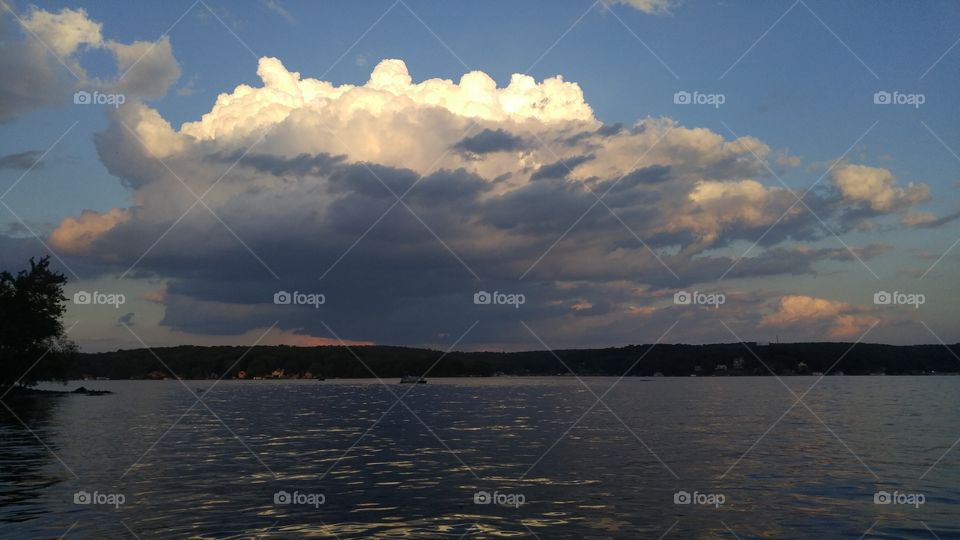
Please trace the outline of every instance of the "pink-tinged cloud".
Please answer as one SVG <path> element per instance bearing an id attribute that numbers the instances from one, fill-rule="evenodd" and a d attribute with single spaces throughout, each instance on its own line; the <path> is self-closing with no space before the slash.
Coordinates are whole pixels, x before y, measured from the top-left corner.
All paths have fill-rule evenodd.
<path id="1" fill-rule="evenodd" d="M 878 319 L 856 314 L 856 309 L 846 302 L 837 301 L 802 295 L 789 295 L 781 298 L 776 311 L 763 317 L 760 322 L 760 327 L 768 327 L 787 328 L 825 326 L 830 337 L 836 339 L 856 338 L 860 335 L 872 324 Z"/>
<path id="2" fill-rule="evenodd" d="M 144 293 L 143 299 L 150 302 L 160 304 L 164 304 L 166 299 L 166 289 L 159 289 L 158 290 L 154 290 Z"/>
<path id="3" fill-rule="evenodd" d="M 129 213 L 124 209 L 114 208 L 105 213 L 99 213 L 88 210 L 83 211 L 79 217 L 66 217 L 50 235 L 49 239 L 52 246 L 57 249 L 70 254 L 87 254 L 95 240 L 102 235 L 111 230 L 117 225 L 129 219 Z"/>
<path id="4" fill-rule="evenodd" d="M 336 339 L 315 336 L 292 334 L 285 334 L 284 338 L 280 344 L 295 346 L 339 346 L 343 345 L 354 346 L 365 346 L 376 345 L 371 341 L 362 341 L 346 340 L 342 342 Z"/>

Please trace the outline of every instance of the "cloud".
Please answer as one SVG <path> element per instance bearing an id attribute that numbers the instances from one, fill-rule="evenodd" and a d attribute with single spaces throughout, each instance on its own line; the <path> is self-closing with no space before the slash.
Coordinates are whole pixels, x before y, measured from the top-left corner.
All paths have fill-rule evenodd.
<path id="1" fill-rule="evenodd" d="M 192 95 L 196 93 L 196 83 L 197 77 L 193 76 L 178 88 L 176 90 L 176 94 L 180 96 L 188 96 Z"/>
<path id="2" fill-rule="evenodd" d="M 907 227 L 930 228 L 935 228 L 952 222 L 960 218 L 960 210 L 940 217 L 939 218 L 932 213 L 928 212 L 905 212 L 901 219 L 901 223 Z"/>
<path id="3" fill-rule="evenodd" d="M 478 318 L 485 320 L 463 345 L 530 343 L 519 318 L 546 326 L 545 337 L 579 345 L 592 334 L 632 341 L 639 321 L 669 325 L 677 307 L 665 302 L 678 287 L 715 280 L 729 267 L 729 279 L 816 273 L 819 263 L 851 260 L 848 250 L 796 246 L 825 238 L 824 229 L 811 213 L 795 206 L 796 198 L 769 175 L 763 161 L 783 155 L 755 137 L 729 139 L 708 129 L 684 126 L 668 118 L 646 118 L 629 127 L 605 125 L 596 119 L 579 86 L 558 76 L 539 81 L 515 74 L 504 87 L 482 72 L 467 73 L 457 81 L 434 79 L 415 82 L 401 60 L 380 61 L 364 85 L 340 85 L 303 77 L 271 57 L 258 63 L 259 85 L 241 85 L 219 96 L 206 114 L 176 127 L 145 103 L 130 103 L 108 113 L 108 126 L 95 137 L 97 150 L 107 170 L 132 191 L 129 207 L 64 218 L 49 237 L 52 246 L 105 273 L 124 271 L 137 260 L 136 274 L 165 281 L 164 293 L 150 298 L 164 307 L 162 326 L 179 333 L 237 336 L 278 322 L 283 331 L 330 339 L 322 319 L 345 338 L 382 343 L 435 344 L 438 335 L 458 336 Z M 851 230 L 846 214 L 867 204 L 870 218 L 904 211 L 903 202 L 870 208 L 875 192 L 843 192 L 839 186 L 820 186 L 804 199 L 839 235 Z M 858 326 L 863 315 L 846 308 L 816 317 L 799 317 L 805 308 L 829 311 L 831 305 L 793 301 L 765 320 L 764 325 L 815 324 L 837 333 Z M 524 309 L 494 312 L 471 301 L 479 289 L 526 294 Z M 273 304 L 277 290 L 323 293 L 328 301 L 319 308 Z M 739 320 L 756 328 L 769 295 L 753 298 L 735 314 Z M 754 251 L 738 262 L 726 247 L 760 239 Z M 883 246 L 851 246 L 864 259 L 883 253 Z M 879 182 L 896 193 L 896 184 Z"/>
<path id="4" fill-rule="evenodd" d="M 280 16 L 290 23 L 294 23 L 297 20 L 281 5 L 279 1 L 275 0 L 262 0 L 263 6 L 274 13 Z"/>
<path id="5" fill-rule="evenodd" d="M 139 41 L 127 44 L 111 41 L 105 44 L 105 48 L 112 52 L 116 59 L 118 70 L 122 77 L 106 84 L 114 92 L 141 98 L 156 98 L 164 95 L 170 86 L 179 78 L 181 73 L 179 65 L 174 57 L 168 36 L 162 36 L 157 42 Z"/>
<path id="6" fill-rule="evenodd" d="M 27 151 L 0 156 L 0 168 L 4 168 L 26 170 L 36 166 L 41 166 L 38 161 L 43 152 L 39 150 L 29 150 Z"/>
<path id="7" fill-rule="evenodd" d="M 50 235 L 50 242 L 52 246 L 67 253 L 76 254 L 82 254 L 89 253 L 93 242 L 122 222 L 126 221 L 130 216 L 129 212 L 123 209 L 115 208 L 105 213 L 100 213 L 88 210 L 83 211 L 78 218 L 66 217 Z"/>
<path id="8" fill-rule="evenodd" d="M 166 289 L 159 289 L 146 292 L 143 296 L 143 299 L 153 303 L 162 304 L 166 301 Z"/>
<path id="9" fill-rule="evenodd" d="M 822 323 L 827 325 L 829 336 L 834 339 L 844 339 L 855 338 L 864 332 L 876 319 L 868 316 L 855 314 L 853 308 L 845 302 L 830 300 L 802 295 L 788 295 L 781 298 L 776 311 L 763 317 L 760 322 L 760 327 L 772 327 L 785 328 Z"/>
<path id="10" fill-rule="evenodd" d="M 594 155 L 583 155 L 581 156 L 574 156 L 566 160 L 561 160 L 538 167 L 530 177 L 531 181 L 547 178 L 565 178 L 569 174 L 573 174 L 573 170 L 581 164 L 594 159 Z"/>
<path id="11" fill-rule="evenodd" d="M 677 0 L 612 0 L 616 3 L 626 5 L 634 8 L 648 14 L 659 15 L 669 14 L 672 8 L 678 4 Z"/>
<path id="12" fill-rule="evenodd" d="M 0 72 L 5 74 L 0 80 L 0 122 L 7 122 L 33 110 L 68 104 L 72 93 L 78 90 L 125 93 L 128 101 L 160 97 L 181 73 L 166 35 L 156 42 L 139 42 L 125 44 L 103 38 L 103 24 L 89 18 L 85 10 L 65 8 L 55 12 L 31 7 L 19 15 L 19 23 L 14 17 L 1 17 L 0 22 Z M 116 78 L 103 80 L 89 77 L 79 61 L 96 50 L 108 50 L 116 60 L 117 74 Z"/>
<path id="13" fill-rule="evenodd" d="M 347 85 L 335 86 L 328 82 L 301 78 L 300 73 L 288 71 L 277 58 L 261 58 L 257 72 L 264 84 L 260 89 L 241 85 L 231 94 L 221 94 L 211 111 L 199 121 L 183 124 L 182 133 L 203 140 L 242 136 L 282 120 L 296 111 L 320 113 L 333 109 L 342 115 L 342 120 L 364 121 L 366 116 L 390 117 L 427 109 L 440 109 L 464 118 L 499 121 L 537 120 L 543 122 L 586 121 L 595 122 L 591 108 L 587 105 L 578 84 L 566 82 L 559 76 L 537 83 L 531 76 L 515 74 L 505 88 L 497 88 L 495 81 L 483 72 L 475 71 L 463 75 L 458 83 L 449 80 L 431 79 L 413 84 L 405 63 L 396 59 L 383 60 L 374 69 L 364 86 Z"/>
<path id="14" fill-rule="evenodd" d="M 64 8 L 55 13 L 46 11 L 32 6 L 21 19 L 25 27 L 45 44 L 50 47 L 53 53 L 61 57 L 71 56 L 81 45 L 98 46 L 102 43 L 101 31 L 102 25 L 88 18 L 85 10 Z"/>
<path id="15" fill-rule="evenodd" d="M 879 213 L 896 212 L 902 211 L 928 199 L 929 195 L 929 188 L 925 185 L 918 185 L 911 182 L 905 187 L 897 187 L 893 174 L 888 169 L 844 163 L 833 169 L 832 176 L 835 183 L 846 200 L 855 203 L 864 203 L 872 210 Z"/>
<path id="16" fill-rule="evenodd" d="M 27 35 L 18 40 L 12 30 L 16 24 L 8 17 L 1 17 L 0 22 L 0 70 L 4 75 L 0 80 L 0 122 L 7 122 L 27 112 L 65 102 L 72 91 L 71 75 L 52 56 L 37 38 Z M 80 69 L 78 65 L 73 65 L 74 72 Z"/>
<path id="17" fill-rule="evenodd" d="M 523 138 L 509 133 L 502 129 L 493 130 L 486 129 L 476 135 L 466 137 L 453 146 L 455 150 L 477 154 L 484 154 L 507 151 L 517 151 L 525 149 L 528 146 Z"/>

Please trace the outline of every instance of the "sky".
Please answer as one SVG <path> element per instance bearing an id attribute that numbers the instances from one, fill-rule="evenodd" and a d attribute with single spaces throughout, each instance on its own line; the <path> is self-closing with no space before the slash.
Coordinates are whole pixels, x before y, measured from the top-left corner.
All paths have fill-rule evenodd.
<path id="1" fill-rule="evenodd" d="M 16 270 L 45 254 L 68 276 L 68 334 L 85 352 L 184 344 L 392 344 L 466 350 L 508 350 L 744 341 L 860 341 L 898 344 L 956 342 L 960 237 L 960 9 L 955 2 L 770 2 L 639 0 L 516 2 L 351 1 L 17 2 L 2 0 L 0 28 L 0 269 Z"/>

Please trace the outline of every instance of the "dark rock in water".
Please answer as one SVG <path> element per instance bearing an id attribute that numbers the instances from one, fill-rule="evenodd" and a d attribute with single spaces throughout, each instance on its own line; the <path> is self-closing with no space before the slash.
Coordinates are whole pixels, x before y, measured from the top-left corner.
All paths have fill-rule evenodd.
<path id="1" fill-rule="evenodd" d="M 87 389 L 85 387 L 81 386 L 73 391 L 73 393 L 86 393 L 87 391 Z"/>

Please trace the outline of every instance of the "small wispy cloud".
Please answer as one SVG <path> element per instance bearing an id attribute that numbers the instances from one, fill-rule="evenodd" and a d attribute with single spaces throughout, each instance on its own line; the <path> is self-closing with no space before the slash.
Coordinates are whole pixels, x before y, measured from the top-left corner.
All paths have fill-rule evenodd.
<path id="1" fill-rule="evenodd" d="M 42 163 L 36 163 L 43 151 L 38 150 L 29 150 L 27 151 L 10 154 L 0 157 L 0 168 L 4 168 L 26 170 L 36 166 L 37 167 L 42 166 Z"/>
<path id="2" fill-rule="evenodd" d="M 287 22 L 292 23 L 296 22 L 296 20 L 286 8 L 285 8 L 276 0 L 262 0 L 262 5 L 271 11 L 287 20 Z"/>

